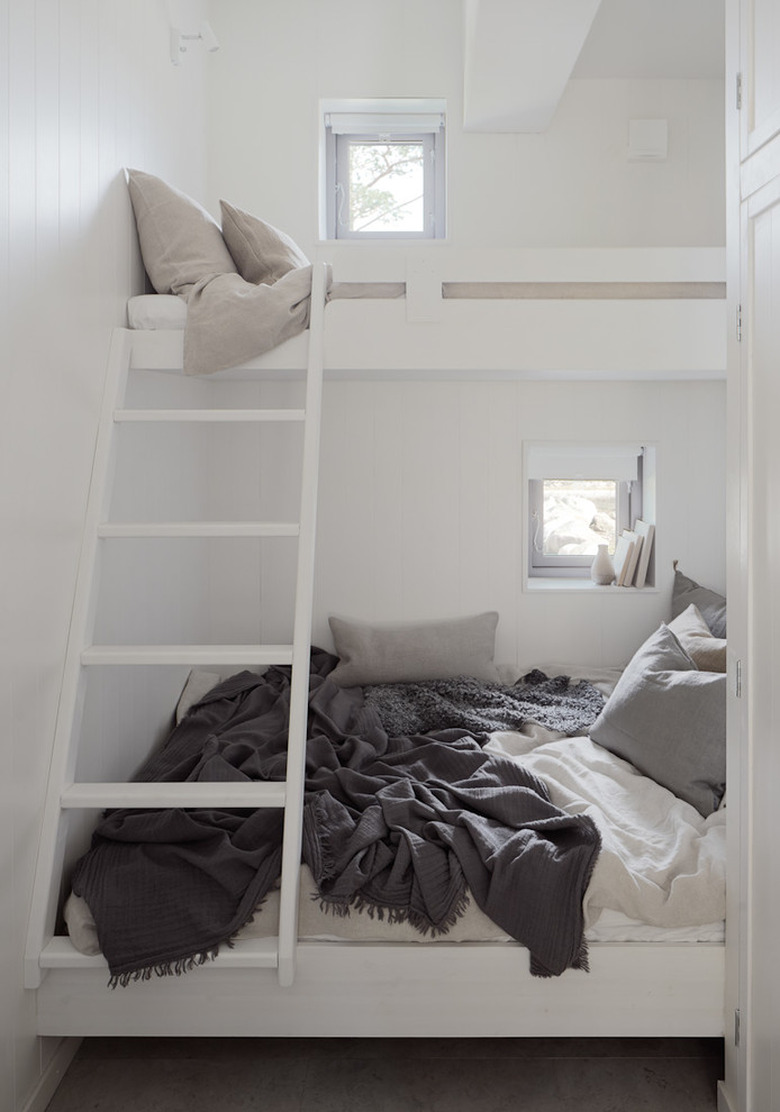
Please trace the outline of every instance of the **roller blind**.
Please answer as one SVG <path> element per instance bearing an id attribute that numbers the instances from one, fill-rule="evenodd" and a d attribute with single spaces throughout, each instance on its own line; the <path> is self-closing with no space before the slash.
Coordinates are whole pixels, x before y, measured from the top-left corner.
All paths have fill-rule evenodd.
<path id="1" fill-rule="evenodd" d="M 599 445 L 566 444 L 529 445 L 526 454 L 526 477 L 530 480 L 555 479 L 604 479 L 616 481 L 636 481 L 638 477 L 638 460 L 643 450 L 640 444 Z"/>
<path id="2" fill-rule="evenodd" d="M 444 127 L 444 113 L 362 113 L 330 112 L 325 115 L 326 126 L 335 134 L 357 134 L 399 136 L 414 134 L 437 132 Z"/>

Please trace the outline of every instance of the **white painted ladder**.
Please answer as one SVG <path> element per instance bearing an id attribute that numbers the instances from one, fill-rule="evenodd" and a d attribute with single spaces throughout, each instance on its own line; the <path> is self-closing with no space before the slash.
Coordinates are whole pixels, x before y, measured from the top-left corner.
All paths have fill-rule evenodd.
<path id="1" fill-rule="evenodd" d="M 313 266 L 305 409 L 123 409 L 132 349 L 132 332 L 117 328 L 113 336 L 97 439 L 55 733 L 29 923 L 25 964 L 25 986 L 37 989 L 48 967 L 94 965 L 54 936 L 67 834 L 67 813 L 73 809 L 182 807 L 203 808 L 284 808 L 279 925 L 277 944 L 239 947 L 237 957 L 248 966 L 277 967 L 280 984 L 289 985 L 294 979 L 305 766 L 323 360 L 323 317 L 326 286 L 326 264 Z M 75 783 L 74 779 L 86 688 L 86 672 L 92 667 L 119 665 L 247 666 L 292 664 L 286 781 L 270 783 Z M 294 623 L 292 645 L 93 645 L 102 541 L 107 538 L 170 537 L 249 537 L 298 536 L 298 551 Z M 115 462 L 117 425 L 128 422 L 304 422 L 300 519 L 298 523 L 186 521 L 152 522 L 111 522 L 107 521 Z"/>

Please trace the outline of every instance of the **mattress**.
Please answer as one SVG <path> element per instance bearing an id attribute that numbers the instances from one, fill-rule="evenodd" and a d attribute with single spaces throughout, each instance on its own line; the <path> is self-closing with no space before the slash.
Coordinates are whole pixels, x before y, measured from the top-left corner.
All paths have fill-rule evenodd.
<path id="1" fill-rule="evenodd" d="M 130 297 L 127 307 L 128 327 L 134 330 L 184 330 L 187 316 L 187 303 L 185 298 L 166 294 L 146 294 Z M 377 298 L 382 299 L 395 299 L 405 296 L 405 282 L 391 283 L 379 282 L 365 283 L 333 283 L 328 295 L 328 300 Z"/>

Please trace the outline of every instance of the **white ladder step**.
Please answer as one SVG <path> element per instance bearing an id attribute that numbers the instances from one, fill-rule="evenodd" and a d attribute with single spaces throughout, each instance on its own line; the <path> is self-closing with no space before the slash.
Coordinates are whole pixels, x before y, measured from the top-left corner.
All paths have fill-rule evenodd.
<path id="1" fill-rule="evenodd" d="M 301 531 L 298 523 L 247 521 L 183 521 L 145 522 L 117 522 L 102 522 L 98 527 L 97 534 L 101 538 L 199 537 L 297 537 Z"/>
<path id="2" fill-rule="evenodd" d="M 288 408 L 280 409 L 172 409 L 116 409 L 113 418 L 115 422 L 215 422 L 301 422 L 305 420 L 305 410 Z"/>
<path id="3" fill-rule="evenodd" d="M 258 665 L 292 664 L 292 646 L 288 645 L 94 645 L 82 650 L 81 661 L 85 665 L 123 665 L 172 664 L 193 665 L 216 664 L 245 666 Z"/>
<path id="4" fill-rule="evenodd" d="M 231 968 L 278 968 L 278 941 L 276 937 L 258 939 L 235 940 L 230 947 L 224 945 L 215 959 L 204 964 L 202 970 Z M 42 969 L 62 969 L 107 968 L 107 964 L 102 954 L 94 955 L 85 955 L 75 948 L 67 936 L 55 936 L 45 946 L 40 953 L 39 964 Z"/>
<path id="5" fill-rule="evenodd" d="M 146 808 L 166 808 L 179 807 L 192 809 L 231 808 L 251 809 L 268 808 L 283 808 L 286 804 L 287 791 L 285 782 L 252 781 L 248 782 L 191 782 L 75 783 L 63 789 L 61 796 L 61 806 L 66 809 Z"/>

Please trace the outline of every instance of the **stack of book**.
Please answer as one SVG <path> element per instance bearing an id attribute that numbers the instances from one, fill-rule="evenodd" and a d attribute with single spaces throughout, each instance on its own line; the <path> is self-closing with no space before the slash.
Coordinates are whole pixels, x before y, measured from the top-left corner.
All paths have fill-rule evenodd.
<path id="1" fill-rule="evenodd" d="M 636 519 L 633 530 L 623 530 L 617 541 L 613 562 L 615 567 L 615 585 L 640 588 L 645 586 L 654 537 L 655 525 Z"/>

